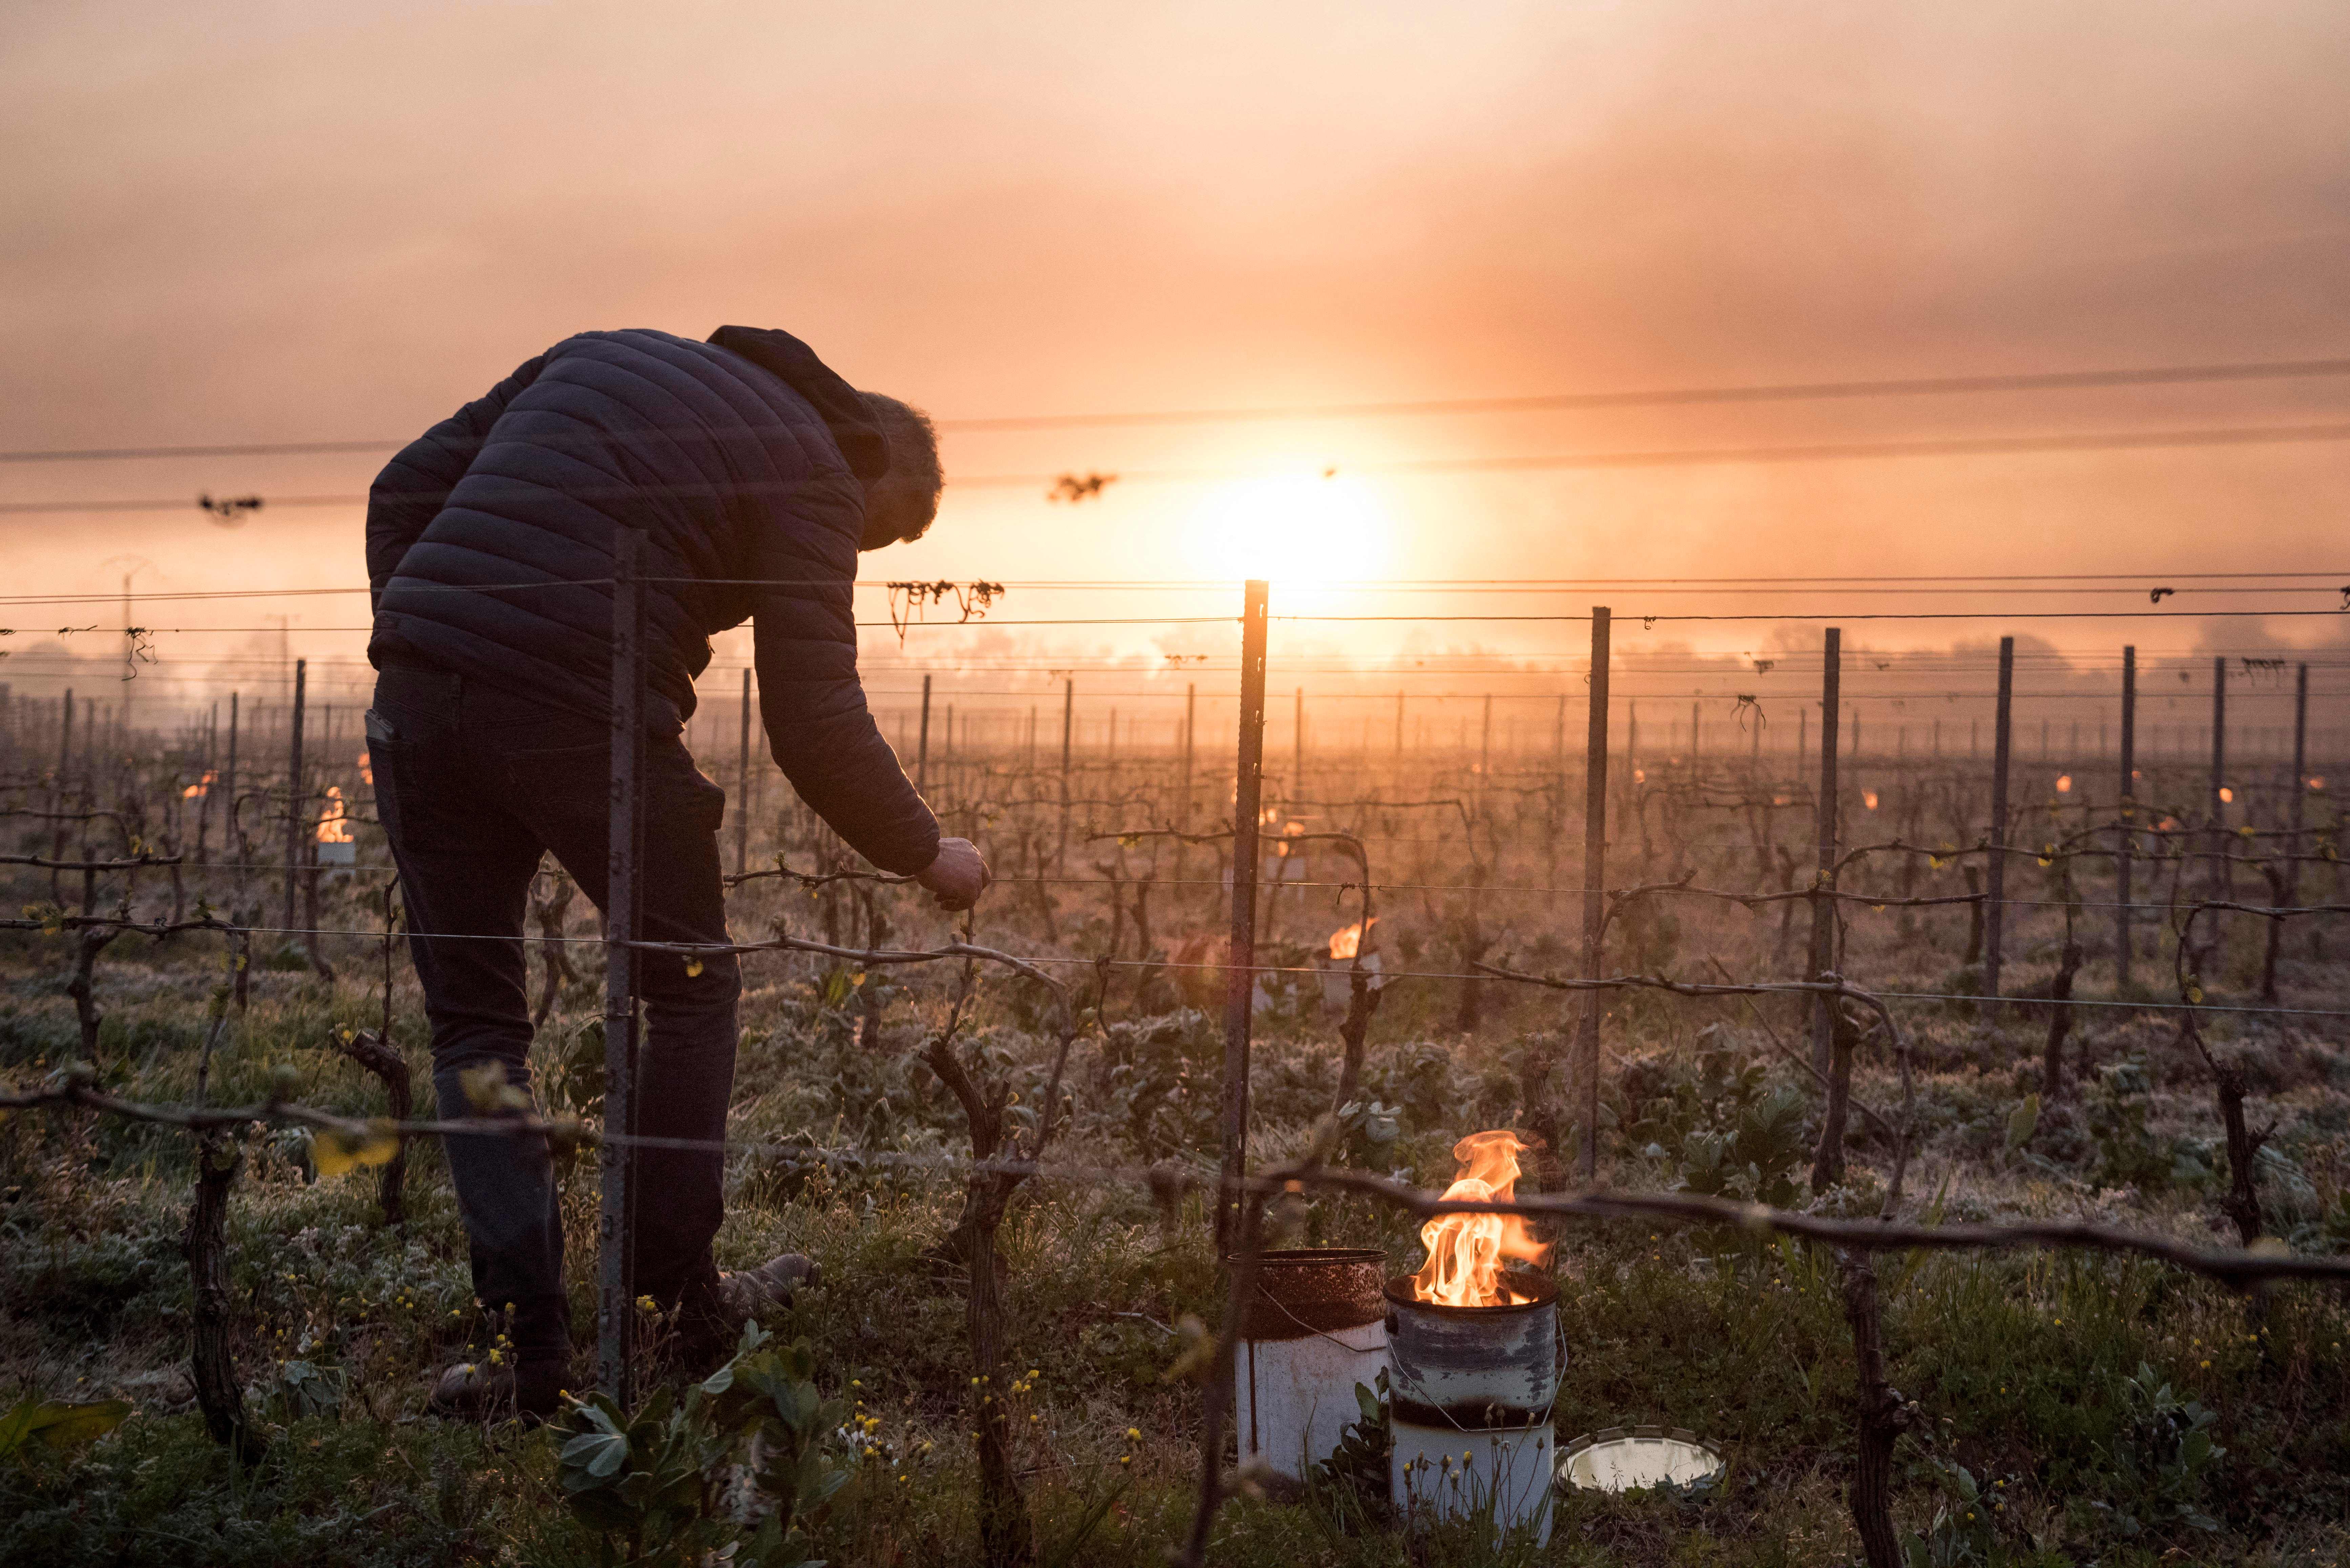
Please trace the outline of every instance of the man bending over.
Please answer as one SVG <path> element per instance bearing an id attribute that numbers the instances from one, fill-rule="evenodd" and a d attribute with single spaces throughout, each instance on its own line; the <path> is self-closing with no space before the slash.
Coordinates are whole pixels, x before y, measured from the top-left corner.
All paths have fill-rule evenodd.
<path id="1" fill-rule="evenodd" d="M 914 875 L 950 910 L 968 908 L 989 880 L 976 847 L 941 832 L 871 720 L 858 676 L 851 598 L 859 552 L 920 536 L 933 521 L 941 483 L 933 429 L 917 410 L 850 386 L 784 332 L 727 326 L 702 343 L 648 329 L 585 333 L 555 345 L 399 453 L 372 486 L 366 526 L 378 685 L 367 728 L 380 816 L 398 867 L 432 1033 L 435 1096 L 443 1117 L 469 1115 L 461 1075 L 489 1064 L 527 1095 L 532 1036 L 522 935 L 530 884 L 548 851 L 602 909 L 607 871 L 613 554 L 618 528 L 638 529 L 647 682 L 639 934 L 649 941 L 726 943 L 717 835 L 726 802 L 681 740 L 713 633 L 753 620 L 763 718 L 774 757 L 798 794 L 844 840 L 883 871 Z M 549 1414 L 572 1383 L 562 1231 L 546 1147 L 532 1137 L 451 1137 L 445 1146 L 482 1302 L 503 1314 L 512 1355 L 452 1368 L 435 1385 L 433 1407 L 451 1414 Z M 678 1315 L 682 1361 L 705 1362 L 730 1344 L 745 1315 L 789 1294 L 810 1269 L 794 1253 L 742 1274 L 719 1272 L 711 1247 L 723 1215 L 723 1156 L 646 1148 L 637 1154 L 632 1288 Z M 723 1138 L 737 1049 L 737 961 L 640 952 L 637 969 L 647 1017 L 635 1130 L 649 1138 Z"/>

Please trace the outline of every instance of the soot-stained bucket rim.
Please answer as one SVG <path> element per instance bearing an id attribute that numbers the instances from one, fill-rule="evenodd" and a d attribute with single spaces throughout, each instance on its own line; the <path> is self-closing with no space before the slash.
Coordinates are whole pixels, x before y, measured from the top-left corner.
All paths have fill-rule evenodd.
<path id="1" fill-rule="evenodd" d="M 1295 1248 L 1261 1252 L 1242 1334 L 1244 1339 L 1273 1342 L 1346 1332 L 1384 1324 L 1384 1304 L 1378 1287 L 1388 1262 L 1384 1250 L 1366 1248 Z"/>
<path id="2" fill-rule="evenodd" d="M 1516 1291 L 1532 1293 L 1533 1300 L 1485 1306 L 1459 1306 L 1418 1299 L 1413 1293 L 1414 1274 L 1397 1275 L 1386 1281 L 1382 1293 L 1390 1306 L 1399 1306 L 1445 1317 L 1489 1320 L 1499 1314 L 1534 1312 L 1555 1307 L 1560 1294 L 1556 1282 L 1549 1275 L 1516 1271 L 1504 1271 L 1504 1278 Z"/>
<path id="3" fill-rule="evenodd" d="M 1255 1255 L 1259 1267 L 1291 1267 L 1321 1264 L 1347 1265 L 1375 1262 L 1384 1268 L 1388 1255 L 1382 1249 L 1361 1247 L 1331 1247 L 1326 1248 L 1295 1248 L 1261 1251 Z"/>

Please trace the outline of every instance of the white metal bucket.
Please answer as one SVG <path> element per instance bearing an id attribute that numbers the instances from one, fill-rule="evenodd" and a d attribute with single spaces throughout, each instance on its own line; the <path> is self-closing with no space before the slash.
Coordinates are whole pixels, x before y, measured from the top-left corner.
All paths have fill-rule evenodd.
<path id="1" fill-rule="evenodd" d="M 1499 1531 L 1531 1525 L 1536 1544 L 1547 1544 L 1552 1524 L 1552 1500 L 1557 1475 L 1550 1425 L 1508 1430 L 1471 1431 L 1430 1428 L 1391 1419 L 1391 1499 L 1408 1524 L 1471 1517 L 1489 1519 Z"/>
<path id="2" fill-rule="evenodd" d="M 1355 1386 L 1372 1386 L 1387 1363 L 1388 1341 L 1380 1288 L 1385 1254 L 1371 1249 L 1299 1249 L 1270 1251 L 1260 1257 L 1257 1285 L 1234 1362 L 1234 1394 L 1240 1458 L 1297 1480 L 1339 1448 L 1347 1426 L 1361 1417 Z"/>

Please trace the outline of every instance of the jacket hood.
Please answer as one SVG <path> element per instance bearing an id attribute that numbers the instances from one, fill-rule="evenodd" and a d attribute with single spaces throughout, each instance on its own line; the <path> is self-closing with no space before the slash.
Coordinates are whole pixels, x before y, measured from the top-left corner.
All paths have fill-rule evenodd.
<path id="1" fill-rule="evenodd" d="M 707 340 L 714 346 L 739 355 L 778 377 L 809 402 L 828 427 L 854 476 L 868 488 L 880 479 L 889 466 L 887 436 L 858 391 L 822 361 L 806 344 L 785 331 L 729 325 L 721 327 Z"/>

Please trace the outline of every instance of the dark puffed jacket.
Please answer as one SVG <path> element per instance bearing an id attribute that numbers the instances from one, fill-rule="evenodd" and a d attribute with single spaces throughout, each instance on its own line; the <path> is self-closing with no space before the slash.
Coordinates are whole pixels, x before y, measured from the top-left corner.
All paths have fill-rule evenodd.
<path id="1" fill-rule="evenodd" d="M 782 332 L 724 327 L 707 344 L 645 329 L 585 333 L 555 345 L 402 451 L 381 471 L 369 493 L 366 545 L 374 612 L 372 661 L 433 665 L 599 718 L 609 713 L 614 537 L 619 526 L 640 529 L 650 722 L 673 733 L 694 709 L 693 681 L 711 659 L 710 635 L 753 619 L 763 719 L 775 759 L 802 797 L 852 846 L 883 870 L 910 874 L 935 857 L 940 828 L 872 721 L 857 672 L 852 597 L 867 489 L 888 467 L 887 440 L 858 394 L 798 340 Z"/>

